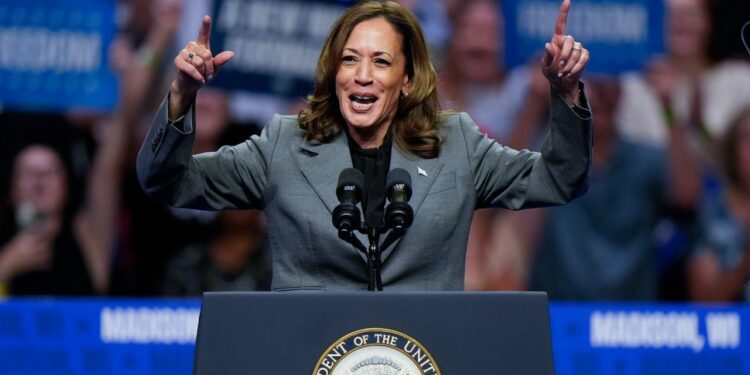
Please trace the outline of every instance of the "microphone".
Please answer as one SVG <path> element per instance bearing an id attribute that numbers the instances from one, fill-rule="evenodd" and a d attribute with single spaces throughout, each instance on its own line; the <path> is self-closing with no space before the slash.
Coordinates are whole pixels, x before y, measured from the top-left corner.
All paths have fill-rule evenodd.
<path id="1" fill-rule="evenodd" d="M 21 231 L 25 230 L 32 227 L 44 219 L 44 215 L 39 212 L 33 204 L 28 202 L 19 204 L 15 211 L 15 217 L 18 228 Z"/>
<path id="2" fill-rule="evenodd" d="M 362 194 L 364 183 L 364 176 L 360 171 L 354 168 L 347 168 L 342 171 L 339 177 L 336 193 L 340 203 L 334 210 L 332 217 L 333 225 L 339 230 L 339 237 L 343 239 L 348 238 L 352 235 L 354 231 L 359 229 L 361 224 L 361 216 L 360 211 L 357 205 L 362 198 Z"/>
<path id="3" fill-rule="evenodd" d="M 385 227 L 393 230 L 401 235 L 412 224 L 413 218 L 413 210 L 408 203 L 412 193 L 411 182 L 411 176 L 405 169 L 397 168 L 389 172 L 387 178 L 387 197 L 390 202 L 386 209 L 385 216 Z"/>

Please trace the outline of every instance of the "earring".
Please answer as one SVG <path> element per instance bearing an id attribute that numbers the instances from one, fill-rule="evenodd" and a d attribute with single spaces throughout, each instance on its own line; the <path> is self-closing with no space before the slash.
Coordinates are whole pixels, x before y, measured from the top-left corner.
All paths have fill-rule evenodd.
<path id="1" fill-rule="evenodd" d="M 400 98 L 402 99 L 408 96 L 408 93 L 404 91 L 402 91 L 401 94 Z"/>

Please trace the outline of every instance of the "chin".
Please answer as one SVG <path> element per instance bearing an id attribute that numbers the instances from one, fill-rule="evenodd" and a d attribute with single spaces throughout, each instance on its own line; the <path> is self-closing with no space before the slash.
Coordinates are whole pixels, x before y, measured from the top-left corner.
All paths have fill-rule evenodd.
<path id="1" fill-rule="evenodd" d="M 346 122 L 348 126 L 358 129 L 366 129 L 375 127 L 379 122 L 377 117 L 371 116 L 365 116 L 353 115 L 349 114 L 344 116 Z"/>

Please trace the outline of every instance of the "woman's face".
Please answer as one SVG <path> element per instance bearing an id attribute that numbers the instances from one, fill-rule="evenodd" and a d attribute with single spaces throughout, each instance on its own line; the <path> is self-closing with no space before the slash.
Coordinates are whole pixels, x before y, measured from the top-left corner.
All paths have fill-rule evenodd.
<path id="1" fill-rule="evenodd" d="M 711 25 L 709 17 L 704 0 L 669 0 L 667 3 L 669 8 L 668 37 L 669 51 L 674 57 L 681 58 L 691 58 L 702 57 L 706 55 Z"/>
<path id="2" fill-rule="evenodd" d="M 336 91 L 342 116 L 351 132 L 368 133 L 382 129 L 377 137 L 384 137 L 392 119 L 395 115 L 402 90 L 408 93 L 410 83 L 406 69 L 406 59 L 402 49 L 401 36 L 385 18 L 374 18 L 360 23 L 354 28 L 344 46 L 336 78 Z"/>
<path id="3" fill-rule="evenodd" d="M 451 57 L 454 61 L 454 66 L 460 78 L 466 81 L 476 83 L 485 83 L 490 82 L 497 77 L 498 73 L 501 69 L 501 64 L 499 60 L 501 44 L 501 38 L 499 34 L 501 21 L 498 8 L 489 2 L 472 2 L 457 19 L 451 44 Z"/>
<path id="4" fill-rule="evenodd" d="M 16 159 L 12 184 L 12 198 L 14 205 L 31 204 L 41 214 L 52 214 L 59 213 L 64 208 L 67 192 L 67 185 L 64 167 L 58 155 L 51 149 L 41 146 L 32 146 L 23 150 Z"/>

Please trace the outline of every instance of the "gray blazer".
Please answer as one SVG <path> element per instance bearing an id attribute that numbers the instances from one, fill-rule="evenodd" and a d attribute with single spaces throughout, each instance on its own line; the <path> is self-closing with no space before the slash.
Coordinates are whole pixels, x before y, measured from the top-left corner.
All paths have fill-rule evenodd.
<path id="1" fill-rule="evenodd" d="M 328 144 L 306 139 L 294 116 L 274 116 L 261 134 L 235 146 L 226 146 L 215 152 L 192 155 L 194 136 L 194 108 L 190 108 L 181 124 L 169 124 L 166 98 L 158 112 L 137 160 L 137 175 L 146 194 L 171 206 L 211 210 L 256 208 L 264 211 L 267 221 L 269 247 L 272 251 L 273 290 L 366 290 L 368 276 L 365 256 L 339 238 L 331 220 L 331 213 L 338 203 L 335 191 L 339 173 L 352 165 L 346 137 L 342 134 Z M 592 126 L 590 111 L 582 107 L 570 108 L 555 94 L 552 99 L 550 129 L 541 153 L 514 150 L 501 145 L 484 135 L 466 113 L 442 115 L 439 127 L 443 142 L 439 158 L 422 159 L 393 146 L 390 168 L 403 168 L 412 175 L 413 193 L 410 202 L 415 214 L 413 223 L 401 240 L 383 252 L 382 280 L 385 290 L 463 290 L 466 246 L 473 210 L 485 207 L 502 207 L 513 209 L 563 204 L 585 192 L 591 160 Z M 366 245 L 367 237 L 359 238 Z"/>

